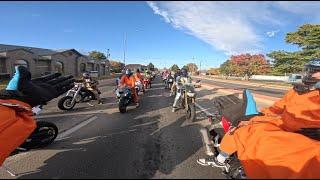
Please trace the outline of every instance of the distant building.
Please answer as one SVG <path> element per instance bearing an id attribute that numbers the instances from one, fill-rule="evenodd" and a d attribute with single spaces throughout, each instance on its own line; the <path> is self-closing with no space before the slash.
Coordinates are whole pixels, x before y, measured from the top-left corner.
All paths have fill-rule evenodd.
<path id="1" fill-rule="evenodd" d="M 0 44 L 0 79 L 10 78 L 14 74 L 14 65 L 22 65 L 28 67 L 33 77 L 37 77 L 46 74 L 54 72 L 59 72 L 63 74 L 69 74 L 77 77 L 81 76 L 83 72 L 90 71 L 98 71 L 98 76 L 104 76 L 109 75 L 110 71 L 110 64 L 108 60 L 99 60 L 93 59 L 78 52 L 77 50 L 73 49 L 55 50 L 40 48 L 21 46 L 10 45 Z"/>
<path id="2" fill-rule="evenodd" d="M 138 64 L 128 64 L 124 67 L 127 69 L 131 69 L 132 71 L 136 71 L 138 68 L 140 71 L 144 71 L 148 69 L 148 67 L 144 65 Z"/>

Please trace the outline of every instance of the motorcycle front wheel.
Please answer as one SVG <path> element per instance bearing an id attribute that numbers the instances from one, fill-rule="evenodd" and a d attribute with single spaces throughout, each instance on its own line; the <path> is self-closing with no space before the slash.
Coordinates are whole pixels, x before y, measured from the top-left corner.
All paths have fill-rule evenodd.
<path id="1" fill-rule="evenodd" d="M 69 96 L 64 96 L 66 97 L 61 98 L 58 103 L 58 105 L 59 109 L 64 110 L 69 110 L 73 109 L 76 103 L 74 100 L 74 103 L 72 103 L 73 97 Z"/>
<path id="2" fill-rule="evenodd" d="M 52 143 L 56 138 L 58 134 L 58 129 L 56 125 L 52 123 L 43 121 L 38 121 L 37 124 L 37 126 L 33 133 L 30 136 L 20 147 L 25 149 L 28 150 L 41 147 L 44 147 Z"/>
<path id="3" fill-rule="evenodd" d="M 187 120 L 191 120 L 193 122 L 196 118 L 196 108 L 194 103 L 190 103 L 189 105 L 188 103 L 188 108 L 186 116 Z"/>
<path id="4" fill-rule="evenodd" d="M 121 98 L 119 102 L 119 109 L 120 113 L 126 113 L 127 109 L 126 103 L 125 100 L 126 102 L 125 98 Z"/>

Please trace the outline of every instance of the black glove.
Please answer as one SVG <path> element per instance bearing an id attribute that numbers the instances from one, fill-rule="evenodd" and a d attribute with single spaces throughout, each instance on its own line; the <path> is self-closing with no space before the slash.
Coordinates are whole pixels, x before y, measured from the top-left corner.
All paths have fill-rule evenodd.
<path id="1" fill-rule="evenodd" d="M 243 99 L 241 100 L 237 97 L 233 95 L 219 97 L 215 99 L 215 102 L 219 111 L 221 118 L 223 117 L 229 122 L 230 122 L 233 127 L 237 127 L 240 122 L 242 121 L 246 121 L 253 117 L 258 115 L 262 115 L 262 113 L 259 113 L 254 99 L 250 91 L 248 90 L 244 90 L 243 93 Z"/>
<path id="2" fill-rule="evenodd" d="M 66 92 L 73 87 L 75 81 L 72 76 L 63 76 L 62 77 L 60 73 L 56 73 L 40 77 L 40 78 L 31 79 L 31 74 L 27 68 L 23 66 L 16 66 L 15 68 L 16 72 L 14 76 L 9 83 L 6 90 L 1 90 L 0 94 L 0 98 L 5 99 L 16 99 L 24 102 L 28 104 L 33 107 L 40 105 L 44 105 L 51 100 L 57 97 Z"/>

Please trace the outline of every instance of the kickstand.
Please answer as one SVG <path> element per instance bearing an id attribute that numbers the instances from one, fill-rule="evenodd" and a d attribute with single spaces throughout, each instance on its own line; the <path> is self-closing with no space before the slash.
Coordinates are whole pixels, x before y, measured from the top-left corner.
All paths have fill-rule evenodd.
<path id="1" fill-rule="evenodd" d="M 2 168 L 13 177 L 17 176 L 13 173 L 12 172 L 9 168 L 4 165 L 2 165 Z"/>

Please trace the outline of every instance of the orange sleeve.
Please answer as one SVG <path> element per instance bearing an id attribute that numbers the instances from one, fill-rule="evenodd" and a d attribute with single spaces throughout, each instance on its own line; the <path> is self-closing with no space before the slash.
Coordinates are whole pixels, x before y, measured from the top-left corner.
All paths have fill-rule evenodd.
<path id="1" fill-rule="evenodd" d="M 0 106 L 0 115 L 1 119 L 0 124 L 0 142 L 1 146 L 0 155 L 0 167 L 8 156 L 29 137 L 36 127 L 36 123 L 32 116 L 31 117 L 29 112 L 17 112 L 13 109 L 12 108 L 1 105 Z"/>
<path id="2" fill-rule="evenodd" d="M 290 100 L 291 99 L 296 95 L 296 91 L 295 93 L 294 89 L 291 89 L 285 94 L 283 98 L 277 101 L 271 106 L 267 108 L 261 110 L 261 112 L 265 114 L 266 115 L 277 115 L 282 114 L 286 105 Z"/>

